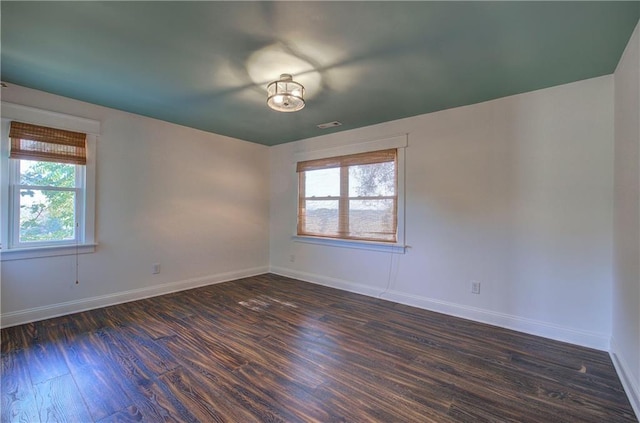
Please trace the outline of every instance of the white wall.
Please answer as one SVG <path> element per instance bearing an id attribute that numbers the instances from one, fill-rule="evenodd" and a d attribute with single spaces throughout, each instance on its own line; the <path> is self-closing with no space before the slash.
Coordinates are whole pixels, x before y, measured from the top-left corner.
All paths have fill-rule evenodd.
<path id="1" fill-rule="evenodd" d="M 459 108 L 277 146 L 271 149 L 271 219 L 270 252 L 273 272 L 478 320 L 570 342 L 608 350 L 611 327 L 611 293 L 613 197 L 613 77 L 607 76 Z M 412 247 L 403 255 L 306 244 L 292 241 L 296 223 L 296 187 L 294 153 L 377 139 L 397 133 L 409 133 L 406 168 L 406 242 Z M 482 285 L 481 295 L 470 294 L 470 280 L 479 280 Z"/>
<path id="2" fill-rule="evenodd" d="M 6 325 L 266 271 L 270 259 L 272 271 L 330 285 L 602 349 L 607 349 L 611 330 L 611 294 L 613 194 L 613 77 L 608 76 L 473 105 L 270 148 L 15 86 L 3 90 L 3 100 L 102 121 L 97 154 L 97 253 L 80 255 L 80 285 L 75 285 L 75 256 L 2 262 L 2 324 Z M 406 225 L 408 251 L 405 255 L 304 244 L 291 241 L 296 219 L 296 184 L 293 153 L 382 138 L 408 132 Z M 470 279 L 482 282 L 482 294 L 470 295 Z M 161 274 L 151 275 L 151 263 L 162 264 Z M 265 176 L 271 172 L 270 186 Z"/>
<path id="3" fill-rule="evenodd" d="M 102 123 L 102 132 L 97 143 L 97 252 L 79 256 L 79 285 L 75 285 L 75 257 L 71 256 L 1 262 L 2 326 L 204 284 L 267 272 L 268 266 L 269 206 L 269 184 L 265 177 L 269 172 L 268 151 L 267 147 L 85 103 L 13 85 L 2 89 L 2 101 L 98 120 Z M 161 274 L 152 275 L 152 263 L 161 263 Z"/>
<path id="4" fill-rule="evenodd" d="M 611 351 L 619 374 L 638 416 L 640 416 L 640 34 L 637 26 L 614 75 L 615 89 L 615 177 L 614 225 L 613 307 Z"/>

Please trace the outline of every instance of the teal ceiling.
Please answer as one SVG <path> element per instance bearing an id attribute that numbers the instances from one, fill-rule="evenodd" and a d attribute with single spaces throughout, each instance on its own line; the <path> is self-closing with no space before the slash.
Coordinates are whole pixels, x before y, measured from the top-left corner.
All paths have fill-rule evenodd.
<path id="1" fill-rule="evenodd" d="M 469 104 L 613 73 L 640 15 L 640 2 L 593 1 L 515 2 L 125 2 L 1 2 L 1 77 L 4 81 L 265 145 L 272 145 Z M 266 107 L 266 84 L 283 73 L 291 73 L 308 88 L 307 107 L 296 113 L 278 113 Z M 322 131 L 315 125 L 338 119 L 343 126 Z"/>

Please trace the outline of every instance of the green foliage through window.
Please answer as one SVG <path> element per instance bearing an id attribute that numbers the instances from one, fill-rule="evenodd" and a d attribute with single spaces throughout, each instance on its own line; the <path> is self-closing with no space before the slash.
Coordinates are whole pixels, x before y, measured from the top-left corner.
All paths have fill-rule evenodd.
<path id="1" fill-rule="evenodd" d="M 75 206 L 76 202 L 76 165 L 51 162 L 20 160 L 20 213 L 19 242 L 38 242 L 71 240 L 75 238 L 76 222 Z"/>

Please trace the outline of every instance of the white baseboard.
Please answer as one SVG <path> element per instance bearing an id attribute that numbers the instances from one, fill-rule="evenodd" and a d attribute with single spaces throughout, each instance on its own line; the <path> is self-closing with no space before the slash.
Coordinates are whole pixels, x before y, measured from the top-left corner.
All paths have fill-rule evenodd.
<path id="1" fill-rule="evenodd" d="M 614 338 L 611 338 L 610 343 L 610 355 L 615 368 L 625 391 L 635 413 L 637 418 L 640 419 L 640 381 L 634 380 L 631 372 L 626 360 L 619 352 L 618 346 Z"/>
<path id="2" fill-rule="evenodd" d="M 269 270 L 273 273 L 298 279 L 305 281 L 361 294 L 376 297 L 419 308 L 492 325 L 560 341 L 605 351 L 609 351 L 609 335 L 601 333 L 580 330 L 522 317 L 438 300 L 397 291 L 375 288 L 342 280 L 281 267 L 272 266 Z"/>
<path id="3" fill-rule="evenodd" d="M 223 273 L 173 282 L 137 289 L 61 303 L 0 314 L 0 327 L 3 328 L 84 311 L 161 295 L 194 288 L 267 273 L 270 269 L 266 266 Z"/>
<path id="4" fill-rule="evenodd" d="M 400 303 L 475 321 L 538 336 L 604 351 L 609 351 L 609 339 L 607 334 L 581 330 L 523 317 L 438 300 L 404 293 L 396 291 L 387 291 L 382 298 Z"/>
<path id="5" fill-rule="evenodd" d="M 269 270 L 271 273 L 296 279 L 303 281 L 351 292 L 374 297 L 378 297 L 383 291 L 382 289 L 376 288 L 339 279 L 337 279 L 321 275 L 304 272 L 282 267 L 275 266 L 271 266 Z"/>

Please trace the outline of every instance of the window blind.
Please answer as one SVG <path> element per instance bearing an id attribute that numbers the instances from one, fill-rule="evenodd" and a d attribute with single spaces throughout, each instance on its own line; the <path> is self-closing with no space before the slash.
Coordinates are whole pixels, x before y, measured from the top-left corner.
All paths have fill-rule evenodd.
<path id="1" fill-rule="evenodd" d="M 11 142 L 10 158 L 64 163 L 82 165 L 86 165 L 86 134 L 82 133 L 46 127 L 14 121 L 11 122 L 9 135 Z"/>
<path id="2" fill-rule="evenodd" d="M 357 165 L 363 165 L 381 163 L 395 161 L 397 152 L 396 148 L 378 151 L 361 153 L 349 155 L 334 157 L 298 162 L 297 165 L 297 172 L 301 172 L 305 171 Z"/>

